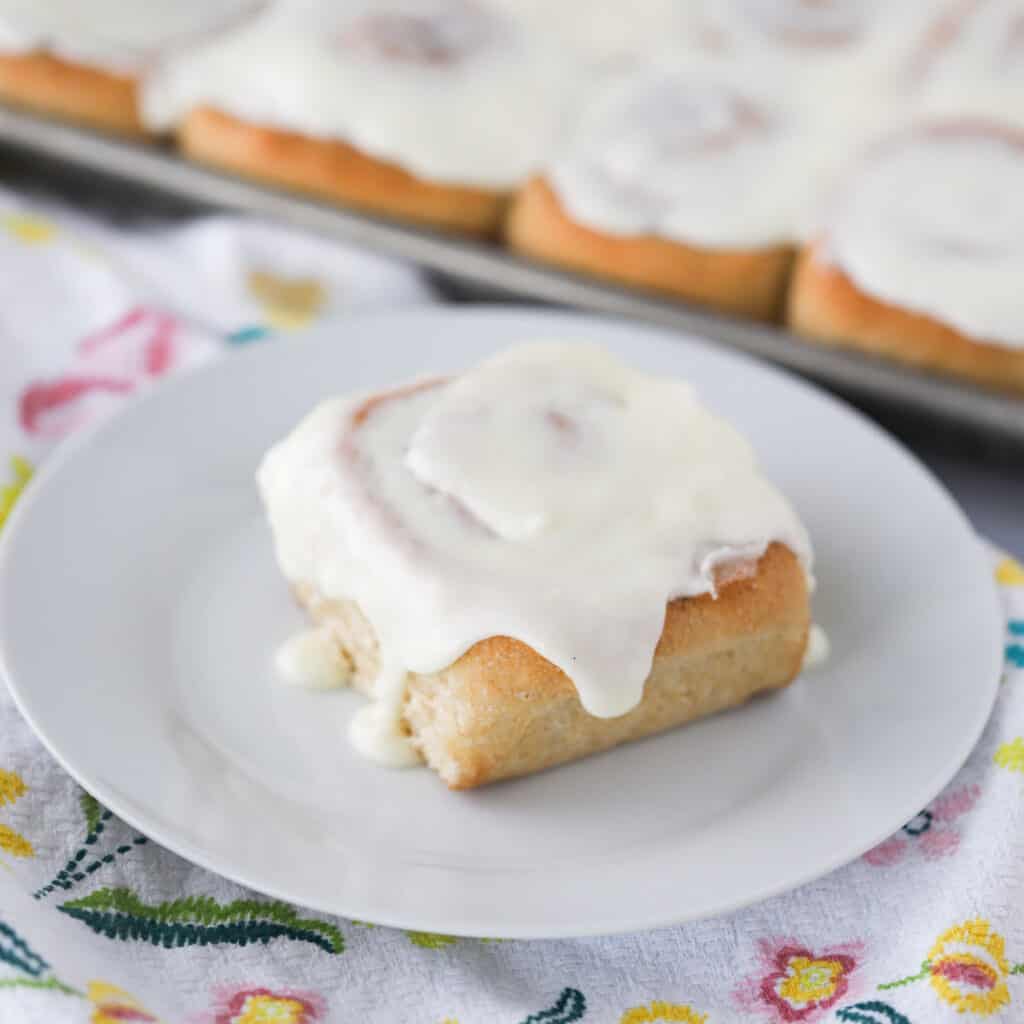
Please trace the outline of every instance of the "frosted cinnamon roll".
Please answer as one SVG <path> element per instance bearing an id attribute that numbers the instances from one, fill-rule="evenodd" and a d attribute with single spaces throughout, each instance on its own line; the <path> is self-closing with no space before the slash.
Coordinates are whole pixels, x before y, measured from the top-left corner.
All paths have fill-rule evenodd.
<path id="1" fill-rule="evenodd" d="M 964 377 L 993 388 L 1024 393 L 1024 311 L 1019 298 L 1024 267 L 1024 134 L 997 124 L 974 121 L 933 124 L 901 135 L 867 153 L 849 172 L 830 205 L 813 242 L 800 257 L 789 300 L 789 321 L 797 330 L 818 341 L 864 349 L 934 371 Z"/>
<path id="2" fill-rule="evenodd" d="M 586 111 L 578 132 L 561 153 L 517 197 L 507 226 L 511 246 L 537 259 L 760 319 L 774 319 L 781 309 L 794 242 L 808 202 L 816 192 L 820 152 L 814 137 L 815 116 L 799 96 L 774 95 L 767 82 L 750 80 L 740 65 L 688 59 L 632 75 L 603 91 Z"/>
<path id="3" fill-rule="evenodd" d="M 758 472 L 751 448 L 731 427 L 701 406 L 686 383 L 633 372 L 592 346 L 544 344 L 513 349 L 454 379 L 422 381 L 384 393 L 324 403 L 267 455 L 258 475 L 282 571 L 319 629 L 286 648 L 285 666 L 300 677 L 305 658 L 314 686 L 346 675 L 372 700 L 351 722 L 351 737 L 362 753 L 394 765 L 426 760 L 452 788 L 464 788 L 543 769 L 718 711 L 793 680 L 802 664 L 808 640 L 811 551 L 806 532 L 784 497 Z M 324 650 L 333 651 L 339 672 L 324 671 Z"/>
<path id="4" fill-rule="evenodd" d="M 547 156 L 560 134 L 577 79 L 569 62 L 554 48 L 477 0 L 347 0 L 336 4 L 281 4 L 244 30 L 200 52 L 192 52 L 166 65 L 147 83 L 145 112 L 153 128 L 177 127 L 182 146 L 188 156 L 251 176 L 343 202 L 457 231 L 486 235 L 496 230 L 507 194 Z"/>
<path id="5" fill-rule="evenodd" d="M 140 80 L 147 70 L 170 53 L 199 44 L 244 22 L 265 4 L 262 0 L 191 0 L 162 4 L 107 0 L 83 3 L 78 0 L 0 0 L 0 99 L 40 112 L 76 121 L 120 134 L 145 135 L 139 108 Z"/>

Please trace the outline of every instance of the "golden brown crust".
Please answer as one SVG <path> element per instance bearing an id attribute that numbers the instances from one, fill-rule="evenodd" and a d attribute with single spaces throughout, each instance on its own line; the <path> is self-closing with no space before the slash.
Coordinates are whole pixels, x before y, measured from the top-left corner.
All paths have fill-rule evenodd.
<path id="1" fill-rule="evenodd" d="M 494 637 L 477 643 L 451 666 L 435 675 L 410 677 L 404 718 L 425 758 L 451 788 L 468 788 L 540 770 L 664 730 L 745 701 L 758 692 L 787 685 L 799 673 L 810 623 L 806 578 L 795 556 L 783 545 L 773 543 L 759 562 L 757 574 L 723 585 L 717 598 L 706 595 L 673 601 L 667 606 L 665 623 L 641 703 L 630 713 L 614 719 L 594 718 L 583 709 L 571 679 L 527 645 L 509 637 Z M 309 587 L 299 587 L 296 594 L 315 620 L 329 627 L 355 668 L 355 686 L 367 692 L 376 671 L 377 647 L 368 623 L 351 602 L 323 601 Z"/>
<path id="2" fill-rule="evenodd" d="M 577 223 L 566 213 L 549 184 L 540 177 L 530 180 L 515 198 L 505 227 L 510 247 L 531 258 L 626 284 L 675 296 L 721 310 L 760 320 L 778 320 L 781 315 L 794 250 L 788 245 L 753 249 L 712 249 L 690 246 L 654 236 L 621 237 L 604 234 Z"/>
<path id="3" fill-rule="evenodd" d="M 137 78 L 79 64 L 42 52 L 21 55 L 0 55 L 0 96 L 4 101 L 44 114 L 86 124 L 92 127 L 134 137 L 148 136 L 139 115 Z"/>
<path id="4" fill-rule="evenodd" d="M 819 243 L 809 247 L 799 256 L 788 301 L 788 322 L 797 332 L 823 344 L 860 349 L 930 371 L 969 380 L 991 389 L 1024 395 L 1024 349 L 1013 349 L 977 341 L 930 317 L 905 310 L 878 300 L 863 292 L 843 271 L 825 260 Z"/>
<path id="5" fill-rule="evenodd" d="M 378 160 L 341 141 L 317 139 L 246 122 L 206 106 L 189 113 L 178 130 L 180 146 L 188 157 L 252 178 L 341 203 L 459 233 L 480 236 L 497 235 L 507 200 L 506 193 L 467 186 L 449 186 L 419 179 L 394 164 Z"/>

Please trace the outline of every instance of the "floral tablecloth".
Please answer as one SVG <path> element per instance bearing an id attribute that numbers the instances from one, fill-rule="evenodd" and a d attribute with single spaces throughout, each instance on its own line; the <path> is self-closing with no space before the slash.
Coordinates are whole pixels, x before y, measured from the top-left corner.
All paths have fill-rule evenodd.
<path id="1" fill-rule="evenodd" d="M 165 1024 L 446 1024 L 621 1024 L 827 1021 L 851 1024 L 922 1024 L 963 1019 L 1024 1021 L 1024 567 L 993 552 L 993 570 L 1007 607 L 1006 670 L 995 713 L 968 764 L 938 799 L 862 859 L 804 888 L 722 919 L 607 939 L 498 942 L 394 930 L 319 914 L 246 891 L 161 849 L 115 817 L 60 770 L 21 720 L 4 689 L 0 695 L 0 1023 L 161 1022 Z M 214 217 L 171 228 L 114 229 L 81 215 L 0 192 L 0 527 L 40 460 L 63 437 L 152 387 L 165 375 L 253 343 L 292 344 L 297 331 L 361 305 L 431 301 L 425 285 L 405 268 L 265 224 Z M 266 842 L 274 842 L 274 822 L 266 822 Z"/>

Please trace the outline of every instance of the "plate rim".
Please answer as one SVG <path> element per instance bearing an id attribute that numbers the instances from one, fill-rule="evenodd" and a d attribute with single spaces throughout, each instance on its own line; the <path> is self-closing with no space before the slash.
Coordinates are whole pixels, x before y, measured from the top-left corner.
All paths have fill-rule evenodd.
<path id="1" fill-rule="evenodd" d="M 621 317 L 524 304 L 444 305 L 439 304 L 347 313 L 341 322 L 345 329 L 359 330 L 359 324 L 423 319 L 506 319 L 552 323 L 559 320 L 632 331 L 684 347 L 696 346 L 725 361 L 781 379 L 844 413 L 919 471 L 955 515 L 972 547 L 971 561 L 988 577 L 993 635 L 990 658 L 992 671 L 986 675 L 988 691 L 980 702 L 977 720 L 961 734 L 961 743 L 929 781 L 924 799 L 915 798 L 912 807 L 867 840 L 855 843 L 815 867 L 786 878 L 745 889 L 742 897 L 721 900 L 697 913 L 682 908 L 659 915 L 611 913 L 614 924 L 603 923 L 599 914 L 590 925 L 487 927 L 488 936 L 511 939 L 558 939 L 605 936 L 662 928 L 727 915 L 804 886 L 851 863 L 901 827 L 933 799 L 961 770 L 980 740 L 996 703 L 1003 666 L 1003 615 L 998 588 L 989 569 L 985 542 L 976 532 L 958 501 L 929 467 L 900 440 L 843 398 L 788 370 L 746 354 L 718 347 L 713 341 Z M 16 707 L 42 745 L 66 773 L 126 823 L 172 853 L 197 866 L 268 897 L 347 919 L 370 919 L 383 927 L 438 931 L 437 922 L 376 912 L 350 904 L 342 907 L 326 896 L 320 903 L 301 902 L 280 887 L 252 878 L 247 871 L 222 863 L 217 855 L 209 856 L 200 845 L 164 829 L 156 815 L 148 814 L 76 764 L 77 757 L 64 757 L 30 707 L 29 688 L 20 688 L 8 663 L 4 605 L 8 559 L 38 497 L 80 452 L 102 442 L 105 435 L 123 429 L 124 418 L 186 386 L 191 377 L 218 371 L 219 365 L 273 358 L 286 344 L 278 340 L 277 344 L 254 344 L 182 371 L 132 401 L 127 407 L 78 432 L 47 455 L 33 482 L 15 506 L 0 537 L 0 674 Z M 460 937 L 479 937 L 479 925 L 458 920 L 458 912 L 443 924 L 443 933 Z M 336 323 L 309 330 L 288 345 L 323 344 Z"/>

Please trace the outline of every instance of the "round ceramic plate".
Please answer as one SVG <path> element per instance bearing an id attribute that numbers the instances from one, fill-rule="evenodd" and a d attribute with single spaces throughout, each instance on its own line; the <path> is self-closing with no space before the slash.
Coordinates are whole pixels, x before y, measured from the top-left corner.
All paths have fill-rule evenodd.
<path id="1" fill-rule="evenodd" d="M 810 880 L 856 857 L 912 817 L 953 775 L 976 742 L 994 699 L 1000 666 L 1001 614 L 982 548 L 958 507 L 920 464 L 864 418 L 806 384 L 734 354 L 639 326 L 552 312 L 436 309 L 351 318 L 317 337 L 254 348 L 178 380 L 62 451 L 31 487 L 6 530 L 0 557 L 0 648 L 8 682 L 23 713 L 53 754 L 87 789 L 136 828 L 193 861 L 274 896 L 327 912 L 419 930 L 499 937 L 565 936 L 639 929 L 720 913 Z M 816 544 L 818 585 L 813 612 L 832 638 L 833 658 L 784 692 L 703 722 L 533 777 L 467 793 L 450 793 L 428 769 L 392 771 L 361 759 L 347 744 L 345 724 L 361 699 L 351 692 L 303 693 L 275 682 L 271 654 L 301 619 L 278 572 L 253 476 L 263 452 L 325 395 L 392 385 L 415 374 L 458 370 L 513 342 L 540 338 L 596 339 L 644 370 L 690 378 L 712 408 L 731 418 L 753 441 L 768 473 L 794 501 Z"/>

